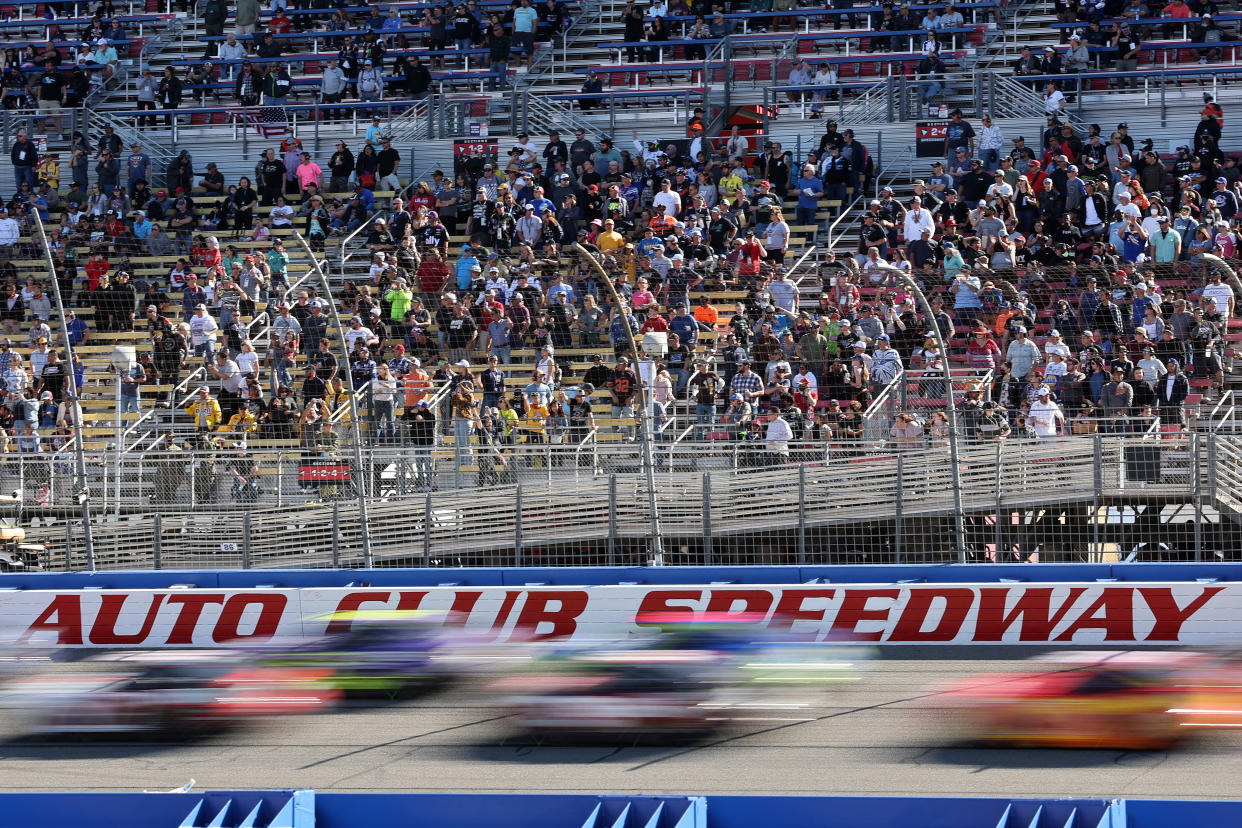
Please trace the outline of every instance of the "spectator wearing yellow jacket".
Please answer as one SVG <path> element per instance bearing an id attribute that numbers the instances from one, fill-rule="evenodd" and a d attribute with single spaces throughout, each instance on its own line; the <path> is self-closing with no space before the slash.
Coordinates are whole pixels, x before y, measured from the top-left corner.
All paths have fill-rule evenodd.
<path id="1" fill-rule="evenodd" d="M 210 397 L 210 389 L 206 386 L 202 386 L 197 389 L 196 397 L 186 406 L 186 410 L 192 418 L 198 431 L 203 432 L 213 431 L 220 425 L 222 414 L 219 402 Z"/>

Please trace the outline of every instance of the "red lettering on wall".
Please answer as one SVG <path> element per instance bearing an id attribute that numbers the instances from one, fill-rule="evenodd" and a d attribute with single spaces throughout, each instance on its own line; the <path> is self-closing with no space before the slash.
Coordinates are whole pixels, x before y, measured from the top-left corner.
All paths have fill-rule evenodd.
<path id="1" fill-rule="evenodd" d="M 577 619 L 587 607 L 589 594 L 584 590 L 547 590 L 528 592 L 515 625 L 515 630 L 525 630 L 530 632 L 532 640 L 555 638 L 569 638 L 577 628 Z M 553 627 L 548 631 L 540 633 L 537 628 L 544 623 L 550 623 Z M 555 602 L 556 608 L 550 608 Z"/>
<path id="2" fill-rule="evenodd" d="M 834 598 L 838 590 L 830 588 L 821 588 L 817 589 L 788 589 L 782 590 L 768 627 L 778 630 L 789 630 L 796 621 L 809 621 L 822 622 L 827 608 L 815 609 L 803 609 L 803 604 L 809 599 L 817 598 L 828 599 Z"/>
<path id="3" fill-rule="evenodd" d="M 509 616 L 518 597 L 521 593 L 517 591 L 506 591 L 502 604 L 492 624 L 492 630 L 494 631 L 502 629 Z"/>
<path id="4" fill-rule="evenodd" d="M 450 615 L 448 623 L 456 625 L 464 625 L 482 594 L 482 591 L 460 591 L 455 593 L 453 601 L 449 611 Z"/>
<path id="5" fill-rule="evenodd" d="M 287 603 L 287 596 L 280 593 L 242 593 L 230 597 L 223 607 L 220 617 L 213 631 L 213 641 L 220 643 L 241 638 L 271 638 L 277 631 Z M 259 617 L 252 631 L 248 633 L 242 633 L 239 628 L 243 614 L 247 608 L 256 605 L 260 607 Z"/>
<path id="6" fill-rule="evenodd" d="M 166 596 L 162 594 L 153 594 L 145 617 L 137 633 L 121 634 L 116 632 L 116 624 L 123 608 L 130 596 L 126 594 L 106 594 L 101 597 L 101 603 L 90 632 L 89 641 L 94 644 L 103 645 L 134 645 L 146 642 Z"/>
<path id="7" fill-rule="evenodd" d="M 330 621 L 325 629 L 325 633 L 330 634 L 348 632 L 352 627 L 352 619 L 347 617 L 338 617 L 342 614 L 359 610 L 363 605 L 376 603 L 381 604 L 387 604 L 391 597 L 391 592 L 351 592 L 342 597 L 333 613 L 335 617 Z"/>
<path id="8" fill-rule="evenodd" d="M 710 591 L 707 609 L 707 613 L 744 614 L 759 614 L 766 615 L 773 602 L 773 595 L 769 590 L 749 589 L 714 589 Z M 743 606 L 739 609 L 733 609 L 739 601 Z"/>
<path id="9" fill-rule="evenodd" d="M 640 625 L 652 623 L 651 618 L 672 615 L 685 615 L 692 618 L 699 610 L 695 607 L 673 602 L 696 602 L 701 600 L 704 593 L 700 590 L 654 590 L 648 592 L 643 598 L 635 615 L 635 622 Z"/>
<path id="10" fill-rule="evenodd" d="M 180 604 L 182 607 L 165 643 L 171 645 L 190 645 L 194 643 L 193 636 L 204 608 L 209 604 L 223 604 L 226 598 L 225 593 L 178 593 L 167 596 L 166 605 Z"/>
<path id="11" fill-rule="evenodd" d="M 57 634 L 56 644 L 83 644 L 82 617 L 80 594 L 60 594 L 53 597 L 47 606 L 27 629 L 18 640 L 17 644 L 23 644 L 40 633 L 53 632 Z"/>
<path id="12" fill-rule="evenodd" d="M 837 634 L 858 640 L 881 640 L 884 631 L 862 632 L 857 631 L 858 623 L 866 621 L 888 621 L 891 612 L 900 593 L 899 589 L 847 589 L 841 605 L 835 617 L 829 635 Z M 867 604 L 872 598 L 889 600 L 888 606 L 868 609 Z"/>
<path id="13" fill-rule="evenodd" d="M 1069 610 L 1086 591 L 1086 587 L 1073 587 L 1054 612 L 1051 608 L 1053 587 L 982 587 L 980 591 L 979 607 L 973 640 L 980 642 L 1000 642 L 1011 626 L 1020 619 L 1019 640 L 1025 642 L 1037 641 L 1044 642 L 1050 641 L 1052 633 Z M 1005 609 L 1008 598 L 1016 593 L 1017 598 L 1010 610 Z"/>
<path id="14" fill-rule="evenodd" d="M 1179 608 L 1171 588 L 1165 587 L 1140 587 L 1138 591 L 1143 597 L 1155 618 L 1155 625 L 1144 641 L 1177 641 L 1183 624 L 1213 597 L 1224 590 L 1223 586 L 1205 587 L 1202 594 L 1193 600 L 1184 608 Z"/>
<path id="15" fill-rule="evenodd" d="M 906 642 L 941 642 L 954 640 L 973 607 L 975 598 L 973 589 L 964 587 L 911 588 L 909 597 L 893 631 L 887 640 Z M 935 626 L 929 630 L 923 629 L 933 604 L 939 599 L 944 599 L 944 609 Z"/>
<path id="16" fill-rule="evenodd" d="M 401 591 L 396 609 L 399 611 L 414 611 L 419 609 L 423 600 L 428 593 L 425 591 Z"/>
<path id="17" fill-rule="evenodd" d="M 1061 641 L 1072 641 L 1075 634 L 1080 630 L 1095 629 L 1104 630 L 1104 641 L 1134 641 L 1133 618 L 1133 587 L 1109 587 L 1104 589 L 1101 595 L 1074 621 L 1054 640 Z"/>

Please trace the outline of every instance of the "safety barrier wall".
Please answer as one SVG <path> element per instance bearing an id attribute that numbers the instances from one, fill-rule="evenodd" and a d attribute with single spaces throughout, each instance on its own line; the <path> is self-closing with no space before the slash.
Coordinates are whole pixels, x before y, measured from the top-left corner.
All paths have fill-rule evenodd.
<path id="1" fill-rule="evenodd" d="M 983 583 L 998 582 L 1061 583 L 1069 581 L 1242 581 L 1242 563 L 1183 563 L 950 564 L 930 565 L 719 566 L 653 567 L 548 567 L 340 569 L 327 570 L 305 569 L 240 570 L 227 569 L 34 573 L 0 573 L 0 590 L 145 589 L 174 588 L 266 588 L 448 586 L 471 587 L 496 586 L 726 584 L 889 583 Z"/>
<path id="2" fill-rule="evenodd" d="M 1190 581 L 1069 581 L 1062 583 L 830 583 L 481 587 L 469 586 L 282 588 L 15 590 L 0 595 L 0 625 L 8 642 L 77 647 L 140 647 L 229 646 L 280 636 L 315 635 L 349 628 L 338 613 L 362 609 L 427 610 L 441 613 L 443 621 L 498 641 L 555 639 L 576 641 L 607 636 L 640 634 L 654 619 L 722 614 L 753 617 L 771 628 L 815 637 L 905 644 L 1112 646 L 1228 645 L 1242 640 L 1242 582 Z"/>
<path id="3" fill-rule="evenodd" d="M 535 828 L 751 828 L 760 824 L 796 828 L 866 825 L 870 828 L 1049 828 L 1166 828 L 1170 825 L 1189 828 L 1239 824 L 1242 819 L 1242 802 L 1145 800 L 847 797 L 627 796 L 504 794 L 500 795 L 333 793 L 302 791 L 226 791 L 197 794 L 0 794 L 0 825 L 24 828 L 108 828 L 120 824 L 134 828 L 248 825 L 257 828 L 359 828 L 382 825 L 433 825 L 439 828 Z"/>

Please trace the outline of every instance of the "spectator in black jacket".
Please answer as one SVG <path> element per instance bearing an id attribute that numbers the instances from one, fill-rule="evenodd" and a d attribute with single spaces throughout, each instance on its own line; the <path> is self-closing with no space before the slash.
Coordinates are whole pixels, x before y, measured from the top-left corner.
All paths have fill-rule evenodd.
<path id="1" fill-rule="evenodd" d="M 349 188 L 349 180 L 355 168 L 355 157 L 344 141 L 338 141 L 336 150 L 329 161 L 329 173 L 330 177 L 329 192 L 336 193 L 346 192 Z"/>
<path id="2" fill-rule="evenodd" d="M 511 47 L 511 40 L 501 24 L 494 24 L 488 41 L 489 57 L 489 70 L 488 87 L 489 91 L 508 89 L 507 73 Z"/>
<path id="3" fill-rule="evenodd" d="M 165 67 L 164 74 L 157 87 L 157 99 L 161 107 L 169 112 L 165 117 L 165 126 L 171 126 L 173 117 L 171 111 L 178 108 L 182 100 L 182 83 L 175 73 L 174 68 L 170 65 Z"/>
<path id="4" fill-rule="evenodd" d="M 403 55 L 398 57 L 394 67 L 396 71 L 404 76 L 407 94 L 414 99 L 420 99 L 424 97 L 430 87 L 432 80 L 429 69 L 421 61 L 420 55 L 411 55 L 408 59 Z"/>

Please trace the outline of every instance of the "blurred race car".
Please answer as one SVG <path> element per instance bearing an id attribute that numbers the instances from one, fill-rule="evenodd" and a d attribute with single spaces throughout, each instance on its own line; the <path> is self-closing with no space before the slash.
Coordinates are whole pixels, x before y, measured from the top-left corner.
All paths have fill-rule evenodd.
<path id="1" fill-rule="evenodd" d="M 562 660 L 548 672 L 514 676 L 494 682 L 491 689 L 504 697 L 503 703 L 512 713 L 512 725 L 528 733 L 627 734 L 699 734 L 717 727 L 710 705 L 714 684 L 704 673 L 705 660 L 689 655 L 660 656 L 654 653 L 633 652 Z"/>
<path id="2" fill-rule="evenodd" d="M 501 696 L 503 706 L 512 711 L 514 725 L 525 731 L 606 734 L 697 734 L 719 729 L 751 708 L 778 706 L 786 708 L 805 706 L 795 699 L 773 697 L 774 684 L 800 685 L 856 677 L 854 668 L 861 651 L 845 654 L 832 647 L 767 629 L 762 615 L 714 613 L 691 616 L 680 614 L 644 616 L 638 619 L 644 632 L 628 639 L 575 647 L 557 646 L 532 663 L 530 672 L 493 683 L 490 689 Z"/>
<path id="3" fill-rule="evenodd" d="M 329 631 L 316 637 L 270 641 L 255 651 L 262 663 L 271 666 L 307 668 L 323 671 L 330 686 L 351 695 L 394 695 L 413 690 L 432 688 L 452 678 L 460 668 L 447 656 L 456 640 L 455 632 L 444 626 L 445 614 L 425 611 L 377 610 L 354 610 L 329 613 L 310 620 L 323 625 Z"/>
<path id="4" fill-rule="evenodd" d="M 781 684 L 814 685 L 855 682 L 861 678 L 861 667 L 875 655 L 870 647 L 843 641 L 817 641 L 812 637 L 769 626 L 765 615 L 750 613 L 701 613 L 689 618 L 684 614 L 647 614 L 636 619 L 638 623 L 658 633 L 648 639 L 639 639 L 639 646 L 661 650 L 692 650 L 710 652 L 742 672 L 740 680 L 756 684 L 776 685 Z"/>
<path id="5" fill-rule="evenodd" d="M 1037 662 L 1058 664 L 1069 669 L 976 676 L 948 688 L 946 697 L 954 711 L 961 735 L 971 740 L 1029 746 L 1131 749 L 1163 749 L 1175 746 L 1191 734 L 1188 725 L 1202 725 L 1229 712 L 1219 706 L 1222 699 L 1237 692 L 1221 685 L 1200 685 L 1199 679 L 1220 674 L 1200 653 L 1147 652 L 1082 652 L 1040 656 Z"/>
<path id="6" fill-rule="evenodd" d="M 25 730 L 38 733 L 141 733 L 174 735 L 213 732 L 258 717 L 316 712 L 333 704 L 340 693 L 322 685 L 323 673 L 311 670 L 269 668 L 253 665 L 241 653 L 217 651 L 150 652 L 109 654 L 78 663 L 79 669 L 51 672 L 10 682 L 0 694 L 0 704 L 20 713 Z"/>

